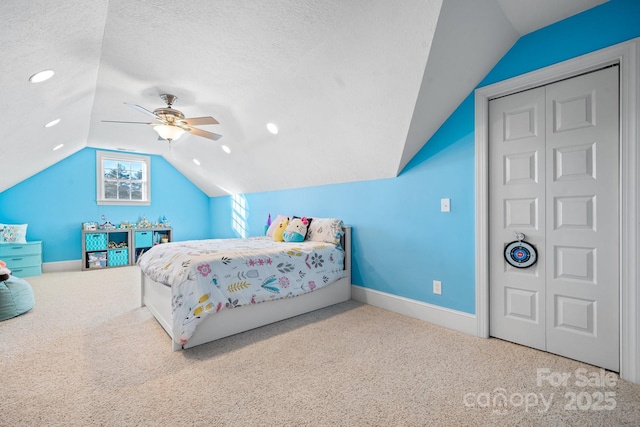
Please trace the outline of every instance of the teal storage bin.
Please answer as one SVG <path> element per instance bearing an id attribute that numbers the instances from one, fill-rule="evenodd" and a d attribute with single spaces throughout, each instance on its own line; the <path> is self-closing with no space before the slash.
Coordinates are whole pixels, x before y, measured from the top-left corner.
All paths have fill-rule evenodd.
<path id="1" fill-rule="evenodd" d="M 107 250 L 107 237 L 106 233 L 93 233 L 85 235 L 85 240 L 86 250 L 88 251 Z"/>
<path id="2" fill-rule="evenodd" d="M 138 248 L 145 247 L 149 247 L 153 246 L 153 234 L 152 230 L 147 231 L 135 231 L 135 247 Z"/>
<path id="3" fill-rule="evenodd" d="M 108 251 L 108 266 L 121 266 L 129 264 L 129 256 L 128 249 L 113 249 Z"/>

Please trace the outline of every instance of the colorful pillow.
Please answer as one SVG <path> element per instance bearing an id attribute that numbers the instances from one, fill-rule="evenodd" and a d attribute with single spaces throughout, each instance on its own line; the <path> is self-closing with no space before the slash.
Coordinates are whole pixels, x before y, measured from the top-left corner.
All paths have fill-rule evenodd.
<path id="1" fill-rule="evenodd" d="M 290 221 L 285 230 L 283 234 L 283 238 L 285 242 L 300 242 L 304 241 L 308 229 L 309 221 L 306 217 L 298 218 L 296 217 Z"/>
<path id="2" fill-rule="evenodd" d="M 310 224 L 307 234 L 307 240 L 323 242 L 335 244 L 339 244 L 343 233 L 343 221 L 336 218 L 313 218 L 313 220 Z"/>
<path id="3" fill-rule="evenodd" d="M 27 224 L 14 225 L 8 224 L 0 224 L 0 243 L 26 243 Z"/>
<path id="4" fill-rule="evenodd" d="M 272 237 L 274 241 L 278 242 L 282 242 L 284 241 L 283 234 L 288 226 L 289 220 L 285 219 L 281 221 L 280 222 L 276 228 L 274 229 Z"/>
<path id="5" fill-rule="evenodd" d="M 305 234 L 303 240 L 307 240 L 308 233 L 308 229 L 313 219 L 310 217 L 302 217 L 293 215 L 292 220 L 295 219 L 300 219 L 305 218 L 307 222 L 307 229 L 305 232 Z"/>
<path id="6" fill-rule="evenodd" d="M 273 237 L 273 233 L 276 228 L 277 228 L 281 221 L 285 220 L 289 221 L 289 217 L 284 215 L 279 214 L 272 222 L 270 226 L 268 228 L 266 234 L 267 237 Z"/>

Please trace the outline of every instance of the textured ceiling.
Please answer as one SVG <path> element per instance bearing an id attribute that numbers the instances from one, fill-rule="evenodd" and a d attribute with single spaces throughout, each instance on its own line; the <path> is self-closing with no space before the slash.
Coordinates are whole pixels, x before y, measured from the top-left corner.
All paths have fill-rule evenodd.
<path id="1" fill-rule="evenodd" d="M 387 0 L 244 0 L 193 0 L 181 3 L 165 0 L 4 0 L 2 10 L 0 84 L 11 120 L 5 120 L 0 148 L 5 161 L 0 179 L 0 192 L 87 146 L 161 155 L 210 196 L 395 177 L 450 114 L 521 35 L 604 2 L 592 0 L 405 0 L 401 3 Z M 188 134 L 171 144 L 158 140 L 151 126 L 102 123 L 106 120 L 147 121 L 147 117 L 123 103 L 138 104 L 150 110 L 163 106 L 160 93 L 172 93 L 179 98 L 174 106 L 189 117 L 213 115 L 221 124 L 200 128 L 224 135 L 218 143 Z M 57 73 L 51 80 L 36 85 L 27 81 L 30 75 L 48 67 Z M 267 122 L 276 122 L 281 132 L 273 136 L 266 131 Z M 61 123 L 47 130 L 43 124 L 60 117 Z M 222 143 L 232 149 L 229 155 L 219 149 Z"/>

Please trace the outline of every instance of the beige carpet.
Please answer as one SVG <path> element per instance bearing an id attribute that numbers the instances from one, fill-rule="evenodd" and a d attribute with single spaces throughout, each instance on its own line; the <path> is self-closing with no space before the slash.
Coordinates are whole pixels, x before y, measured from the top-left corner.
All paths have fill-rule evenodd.
<path id="1" fill-rule="evenodd" d="M 37 303 L 29 313 L 0 323 L 0 426 L 9 426 L 353 426 L 565 426 L 640 426 L 640 387 L 594 367 L 502 341 L 476 338 L 352 301 L 181 352 L 171 352 L 169 337 L 146 309 L 139 307 L 139 273 L 136 266 L 100 271 L 49 273 L 31 279 Z M 566 384 L 558 384 L 565 374 Z"/>

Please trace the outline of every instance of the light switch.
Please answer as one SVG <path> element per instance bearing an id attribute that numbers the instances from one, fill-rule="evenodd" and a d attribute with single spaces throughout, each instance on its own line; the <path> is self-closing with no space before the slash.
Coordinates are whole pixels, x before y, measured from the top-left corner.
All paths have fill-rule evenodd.
<path id="1" fill-rule="evenodd" d="M 450 212 L 450 199 L 448 198 L 445 198 L 441 199 L 441 212 Z"/>

